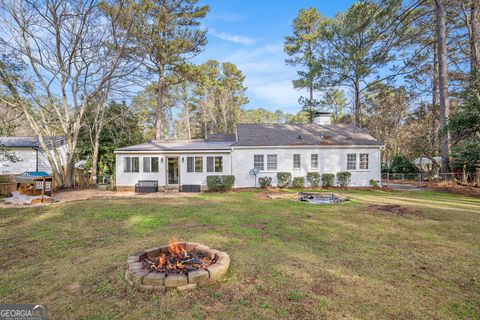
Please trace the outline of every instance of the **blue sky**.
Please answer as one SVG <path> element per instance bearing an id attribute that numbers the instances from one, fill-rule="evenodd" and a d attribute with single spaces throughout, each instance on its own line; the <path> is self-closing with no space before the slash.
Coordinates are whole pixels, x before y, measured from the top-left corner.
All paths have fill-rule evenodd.
<path id="1" fill-rule="evenodd" d="M 296 79 L 296 72 L 294 67 L 286 65 L 284 61 L 286 56 L 283 50 L 284 36 L 291 34 L 291 22 L 301 8 L 315 7 L 325 16 L 333 16 L 336 12 L 345 10 L 355 1 L 351 0 L 341 0 L 333 1 L 319 0 L 315 1 L 299 0 L 201 0 L 210 6 L 210 11 L 202 24 L 209 29 L 208 38 L 209 42 L 204 51 L 194 61 L 200 63 L 209 59 L 232 62 L 243 72 L 246 77 L 247 95 L 250 101 L 246 108 L 254 108 L 261 107 L 271 110 L 281 109 L 285 112 L 295 113 L 300 109 L 298 99 L 303 93 L 292 88 L 292 80 Z"/>

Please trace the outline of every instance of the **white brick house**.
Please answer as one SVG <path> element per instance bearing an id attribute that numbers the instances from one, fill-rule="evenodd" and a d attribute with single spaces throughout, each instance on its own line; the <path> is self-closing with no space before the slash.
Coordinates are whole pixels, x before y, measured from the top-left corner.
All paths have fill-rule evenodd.
<path id="1" fill-rule="evenodd" d="M 258 177 L 269 176 L 273 178 L 273 185 L 277 184 L 277 172 L 290 172 L 293 177 L 306 176 L 308 172 L 331 173 L 335 174 L 340 171 L 351 171 L 351 186 L 368 186 L 371 179 L 380 180 L 381 169 L 380 164 L 380 153 L 381 145 L 378 141 L 355 126 L 343 124 L 331 125 L 328 114 L 320 114 L 316 119 L 315 124 L 290 125 L 286 124 L 238 124 L 235 135 L 210 135 L 208 139 L 196 140 L 152 141 L 143 144 L 116 149 L 116 184 L 120 189 L 131 188 L 140 180 L 157 180 L 160 188 L 164 187 L 181 188 L 186 185 L 206 186 L 206 176 L 211 175 L 235 175 L 235 188 L 256 186 L 255 176 L 250 173 L 253 168 L 259 169 Z"/>

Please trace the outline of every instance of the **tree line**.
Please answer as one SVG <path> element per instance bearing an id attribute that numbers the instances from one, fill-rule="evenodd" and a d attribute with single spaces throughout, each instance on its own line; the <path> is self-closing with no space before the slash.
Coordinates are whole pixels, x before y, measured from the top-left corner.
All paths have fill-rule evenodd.
<path id="1" fill-rule="evenodd" d="M 364 129 L 384 144 L 383 162 L 388 164 L 395 155 L 403 155 L 411 160 L 422 155 L 431 158 L 441 154 L 441 171 L 448 174 L 452 168 L 472 171 L 479 167 L 480 156 L 479 139 L 480 111 L 478 106 L 479 48 L 479 0 L 426 0 L 407 1 L 385 0 L 381 1 L 358 1 L 346 10 L 331 17 L 325 17 L 315 8 L 302 9 L 292 23 L 292 34 L 285 37 L 284 48 L 289 57 L 285 62 L 298 68 L 298 79 L 292 83 L 297 88 L 307 90 L 308 95 L 299 99 L 312 120 L 314 109 L 331 110 L 336 115 L 345 108 L 349 97 L 354 114 L 337 120 L 351 122 Z"/>
<path id="2" fill-rule="evenodd" d="M 285 38 L 286 63 L 297 68 L 299 77 L 293 83 L 294 88 L 307 89 L 308 95 L 299 99 L 304 108 L 296 114 L 261 109 L 245 109 L 246 98 L 245 75 L 233 63 L 211 60 L 198 64 L 192 62 L 207 46 L 206 29 L 200 25 L 210 8 L 194 0 L 55 0 L 36 1 L 0 1 L 1 20 L 0 41 L 0 134 L 32 133 L 38 137 L 42 149 L 48 150 L 50 136 L 64 136 L 66 145 L 66 166 L 56 150 L 47 153 L 54 177 L 60 186 L 71 188 L 74 183 L 74 165 L 84 159 L 93 174 L 114 171 L 114 148 L 154 139 L 189 139 L 206 137 L 211 133 L 232 133 L 237 122 L 307 123 L 313 121 L 313 112 L 319 109 L 331 111 L 334 122 L 354 122 L 385 144 L 384 163 L 399 154 L 412 158 L 419 155 L 433 157 L 441 151 L 443 173 L 451 167 L 472 170 L 477 167 L 480 152 L 478 107 L 479 25 L 479 0 L 419 0 L 407 2 L 398 0 L 360 1 L 331 18 L 322 16 L 316 8 L 302 9 L 292 23 L 292 34 Z"/>

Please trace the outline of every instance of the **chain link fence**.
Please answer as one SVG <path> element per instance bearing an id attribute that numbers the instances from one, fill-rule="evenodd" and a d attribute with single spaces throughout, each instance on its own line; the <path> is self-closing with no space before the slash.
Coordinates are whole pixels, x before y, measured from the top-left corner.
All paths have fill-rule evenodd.
<path id="1" fill-rule="evenodd" d="M 459 173 L 395 173 L 382 173 L 382 183 L 410 183 L 435 182 L 444 183 L 459 184 L 480 187 L 480 174 L 468 172 L 464 173 L 459 172 Z"/>

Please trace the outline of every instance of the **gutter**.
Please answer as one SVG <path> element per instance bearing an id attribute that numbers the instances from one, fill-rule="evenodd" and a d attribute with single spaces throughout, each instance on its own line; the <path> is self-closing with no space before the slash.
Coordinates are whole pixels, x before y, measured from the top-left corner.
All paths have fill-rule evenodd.
<path id="1" fill-rule="evenodd" d="M 384 147 L 384 145 L 337 145 L 333 144 L 331 145 L 285 145 L 271 146 L 267 145 L 249 146 L 236 145 L 232 146 L 232 149 L 260 149 L 258 148 L 267 149 L 320 149 L 359 149 L 357 148 L 366 149 L 370 148 L 373 149 L 380 149 Z"/>
<path id="2" fill-rule="evenodd" d="M 228 149 L 205 149 L 183 150 L 167 150 L 169 151 L 161 150 L 116 150 L 115 149 L 114 154 L 182 154 L 203 153 L 229 153 L 232 151 L 232 147 Z"/>

